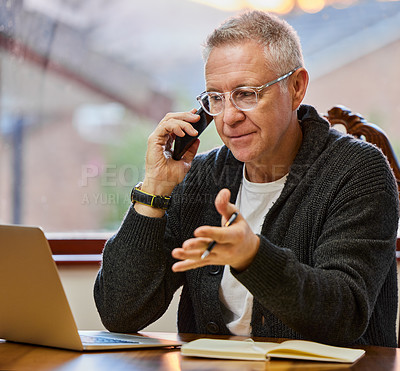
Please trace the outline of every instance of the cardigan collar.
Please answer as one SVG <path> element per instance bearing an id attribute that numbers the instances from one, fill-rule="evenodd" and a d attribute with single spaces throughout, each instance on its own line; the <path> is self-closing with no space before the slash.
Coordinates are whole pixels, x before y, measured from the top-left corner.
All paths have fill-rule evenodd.
<path id="1" fill-rule="evenodd" d="M 303 140 L 298 152 L 293 163 L 290 168 L 289 174 L 282 194 L 283 197 L 287 196 L 303 178 L 307 173 L 309 169 L 318 158 L 323 151 L 329 138 L 330 125 L 327 120 L 321 117 L 312 106 L 305 105 L 301 105 L 298 110 L 298 117 L 303 133 Z M 235 203 L 242 177 L 243 167 L 243 163 L 236 160 L 231 151 L 224 146 L 226 151 L 226 161 L 220 179 L 223 180 L 218 186 L 231 189 L 231 202 Z"/>
<path id="2" fill-rule="evenodd" d="M 288 185 L 296 186 L 299 182 L 307 173 L 312 165 L 320 156 L 326 147 L 329 138 L 330 126 L 327 120 L 321 117 L 312 106 L 301 105 L 298 111 L 298 117 L 303 133 L 303 140 L 298 152 L 292 165 L 291 165 L 287 182 Z"/>

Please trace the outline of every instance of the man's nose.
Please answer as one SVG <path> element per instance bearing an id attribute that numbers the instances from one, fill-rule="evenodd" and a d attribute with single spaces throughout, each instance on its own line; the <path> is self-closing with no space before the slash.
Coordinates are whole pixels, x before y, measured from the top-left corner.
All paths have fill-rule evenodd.
<path id="1" fill-rule="evenodd" d="M 223 119 L 225 124 L 229 125 L 233 125 L 237 122 L 243 119 L 244 113 L 235 106 L 229 97 L 225 97 L 227 98 L 224 100 L 224 104 Z"/>

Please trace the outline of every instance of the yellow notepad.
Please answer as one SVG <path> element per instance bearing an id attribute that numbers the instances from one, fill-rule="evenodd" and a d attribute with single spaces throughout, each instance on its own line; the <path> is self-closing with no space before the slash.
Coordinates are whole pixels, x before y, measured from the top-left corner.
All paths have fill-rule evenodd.
<path id="1" fill-rule="evenodd" d="M 329 362 L 350 363 L 354 362 L 364 355 L 365 351 L 360 349 L 355 349 L 331 346 L 315 342 L 299 340 L 289 340 L 281 343 L 265 342 L 255 342 L 250 339 L 244 341 L 212 339 L 203 338 L 184 344 L 181 348 L 182 355 L 187 356 L 242 360 L 268 360 L 271 358 L 283 358 Z"/>

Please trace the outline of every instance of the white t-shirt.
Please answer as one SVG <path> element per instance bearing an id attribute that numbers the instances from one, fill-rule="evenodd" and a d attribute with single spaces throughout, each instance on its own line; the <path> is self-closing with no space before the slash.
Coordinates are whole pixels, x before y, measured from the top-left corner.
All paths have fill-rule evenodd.
<path id="1" fill-rule="evenodd" d="M 220 288 L 219 295 L 222 304 L 223 317 L 228 328 L 234 335 L 251 336 L 251 320 L 253 301 L 253 297 L 250 293 L 231 273 L 229 266 L 225 266 Z M 237 196 L 236 205 L 242 215 L 246 220 L 254 233 L 260 233 L 265 216 L 281 193 L 285 183 L 287 175 L 276 181 L 267 183 L 253 183 L 248 181 L 245 176 L 245 168 L 243 168 L 243 179 Z"/>

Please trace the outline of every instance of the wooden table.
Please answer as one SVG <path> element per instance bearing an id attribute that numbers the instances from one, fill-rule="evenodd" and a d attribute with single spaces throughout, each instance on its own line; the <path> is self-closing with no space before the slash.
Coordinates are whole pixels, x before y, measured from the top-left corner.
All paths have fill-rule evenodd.
<path id="1" fill-rule="evenodd" d="M 149 371 L 166 370 L 170 371 L 177 370 L 199 370 L 216 371 L 220 370 L 233 371 L 284 370 L 353 370 L 390 371 L 400 370 L 400 349 L 370 346 L 364 347 L 366 355 L 354 364 L 345 364 L 318 362 L 281 360 L 273 360 L 268 362 L 260 361 L 246 361 L 218 360 L 187 357 L 182 357 L 178 349 L 151 349 L 122 351 L 90 352 L 85 353 L 35 346 L 22 344 L 8 343 L 0 340 L 0 370 L 36 370 L 45 371 L 49 370 L 68 371 L 89 371 L 93 370 L 100 371 L 104 370 L 109 371 L 127 370 L 132 371 L 140 370 Z M 157 336 L 162 338 L 186 341 L 193 340 L 201 336 L 192 334 L 148 333 L 144 335 Z M 256 338 L 254 340 L 276 341 L 278 339 Z M 212 336 L 216 338 L 229 338 L 222 336 Z M 243 339 L 243 337 L 230 337 L 232 338 Z"/>

